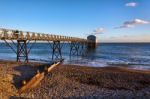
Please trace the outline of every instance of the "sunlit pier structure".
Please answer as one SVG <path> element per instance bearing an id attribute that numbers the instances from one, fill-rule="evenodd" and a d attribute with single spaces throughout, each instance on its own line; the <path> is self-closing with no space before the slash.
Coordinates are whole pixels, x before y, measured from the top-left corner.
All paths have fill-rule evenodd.
<path id="1" fill-rule="evenodd" d="M 52 47 L 50 47 L 52 50 L 52 60 L 57 59 L 61 59 L 62 57 L 62 52 L 63 44 L 61 43 L 69 43 L 70 45 L 70 56 L 73 55 L 71 56 L 79 55 L 83 55 L 87 47 L 85 47 L 91 45 L 95 44 L 95 42 L 91 40 L 81 38 L 65 36 L 56 35 L 41 33 L 32 32 L 26 31 L 16 30 L 10 29 L 0 28 L 0 40 L 2 40 L 16 53 L 17 59 L 16 57 L 17 62 L 24 61 L 24 62 L 28 62 L 29 60 L 28 56 L 34 44 L 38 41 L 45 41 Z M 29 44 L 30 42 L 30 46 L 28 46 Z"/>

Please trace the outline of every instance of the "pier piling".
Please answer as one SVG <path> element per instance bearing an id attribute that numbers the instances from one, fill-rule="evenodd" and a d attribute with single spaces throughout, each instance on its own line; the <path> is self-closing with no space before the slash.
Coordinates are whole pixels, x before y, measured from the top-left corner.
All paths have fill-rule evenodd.
<path id="1" fill-rule="evenodd" d="M 28 53 L 26 40 L 17 40 L 17 62 L 21 62 L 19 61 L 24 60 L 26 62 L 28 62 Z"/>

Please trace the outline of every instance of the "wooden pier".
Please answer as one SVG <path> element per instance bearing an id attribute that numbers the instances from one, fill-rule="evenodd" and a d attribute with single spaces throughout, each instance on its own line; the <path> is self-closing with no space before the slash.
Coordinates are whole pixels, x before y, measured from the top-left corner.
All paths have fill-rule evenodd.
<path id="1" fill-rule="evenodd" d="M 87 45 L 89 43 L 91 44 L 92 42 L 95 43 L 95 42 L 89 40 L 81 38 L 65 36 L 48 34 L 44 33 L 40 33 L 25 31 L 9 29 L 0 28 L 0 40 L 2 40 L 16 53 L 17 59 L 16 57 L 17 62 L 22 61 L 28 62 L 29 60 L 28 56 L 33 46 L 36 42 L 37 41 L 46 41 L 48 45 L 49 43 L 52 49 L 52 60 L 57 59 L 61 59 L 62 57 L 62 47 L 61 43 L 70 43 L 70 55 L 81 55 L 84 49 Z M 31 46 L 29 48 L 27 45 L 32 42 Z M 15 48 L 13 47 L 14 46 L 15 46 Z M 12 45 L 13 44 L 13 46 Z"/>

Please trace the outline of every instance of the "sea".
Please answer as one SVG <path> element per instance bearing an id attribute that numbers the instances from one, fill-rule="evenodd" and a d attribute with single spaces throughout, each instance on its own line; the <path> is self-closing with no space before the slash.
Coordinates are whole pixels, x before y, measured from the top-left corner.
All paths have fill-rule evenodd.
<path id="1" fill-rule="evenodd" d="M 150 70 L 150 43 L 101 43 L 97 44 L 96 50 L 88 51 L 86 47 L 84 49 L 84 55 L 74 55 L 70 56 L 70 44 L 68 43 L 62 43 L 62 58 L 64 58 L 64 64 L 73 64 L 85 66 L 98 67 L 117 66 L 122 66 L 126 67 L 126 66 L 133 69 L 146 70 Z M 48 62 L 52 61 L 52 51 L 51 44 L 45 43 L 35 43 L 32 48 L 29 54 L 29 60 L 31 61 Z M 16 60 L 16 55 L 10 47 L 6 44 L 2 42 L 1 44 L 0 42 L 0 60 Z M 16 48 L 16 46 L 11 43 L 10 43 L 15 50 Z M 29 47 L 33 44 L 29 44 L 28 47 Z"/>

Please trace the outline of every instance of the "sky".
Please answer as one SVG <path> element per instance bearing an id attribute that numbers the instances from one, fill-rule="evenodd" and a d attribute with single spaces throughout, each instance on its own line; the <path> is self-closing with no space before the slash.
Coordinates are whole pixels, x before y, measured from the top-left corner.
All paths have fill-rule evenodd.
<path id="1" fill-rule="evenodd" d="M 44 33 L 69 36 L 84 38 L 91 34 L 96 36 L 98 41 L 103 42 L 150 42 L 150 0 L 0 0 L 0 28 L 17 29 L 26 31 L 30 31 Z"/>

